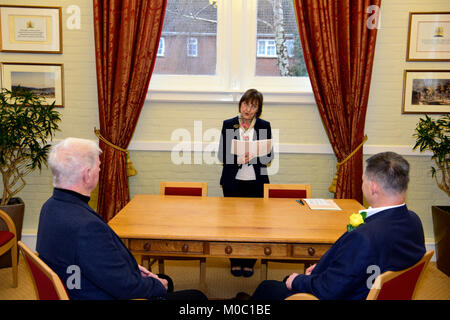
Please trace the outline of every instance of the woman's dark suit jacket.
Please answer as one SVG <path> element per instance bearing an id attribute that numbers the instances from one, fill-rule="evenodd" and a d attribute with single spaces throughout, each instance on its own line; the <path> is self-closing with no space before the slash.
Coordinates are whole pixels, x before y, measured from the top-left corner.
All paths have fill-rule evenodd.
<path id="1" fill-rule="evenodd" d="M 242 166 L 237 163 L 237 156 L 231 153 L 231 148 L 232 140 L 235 139 L 240 140 L 239 129 L 239 120 L 237 116 L 236 117 L 226 120 L 223 123 L 218 154 L 218 158 L 223 164 L 222 174 L 220 180 L 220 185 L 231 187 L 235 184 L 235 178 L 238 171 Z M 253 158 L 248 164 L 252 164 L 255 171 L 256 181 L 262 184 L 270 182 L 267 173 L 267 166 L 273 158 L 273 151 L 269 155 Z M 270 122 L 257 118 L 254 127 L 254 132 L 253 141 L 259 140 L 272 139 Z"/>

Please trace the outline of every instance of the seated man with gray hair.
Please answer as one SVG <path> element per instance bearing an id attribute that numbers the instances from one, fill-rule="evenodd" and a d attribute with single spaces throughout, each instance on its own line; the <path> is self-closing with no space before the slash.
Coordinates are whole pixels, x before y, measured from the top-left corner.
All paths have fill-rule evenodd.
<path id="1" fill-rule="evenodd" d="M 406 193 L 409 180 L 409 164 L 404 158 L 394 152 L 386 152 L 374 155 L 366 160 L 366 167 L 362 179 L 362 188 L 363 194 L 370 207 L 362 211 L 366 211 L 366 217 L 362 224 L 344 233 L 322 257 L 318 263 L 308 268 L 305 274 L 294 273 L 287 278 L 285 282 L 266 280 L 260 284 L 253 295 L 253 299 L 281 300 L 296 293 L 310 293 L 321 299 L 366 299 L 372 284 L 370 279 L 375 280 L 373 269 L 381 273 L 389 270 L 396 271 L 410 267 L 419 261 L 423 256 L 425 252 L 423 228 L 419 217 L 407 208 L 405 202 Z"/>
<path id="2" fill-rule="evenodd" d="M 136 298 L 159 299 L 205 300 L 203 293 L 196 290 L 188 290 L 168 293 L 168 280 L 152 273 L 136 263 L 135 259 L 116 234 L 108 225 L 88 204 L 91 192 L 95 189 L 99 178 L 100 164 L 99 155 L 101 151 L 96 143 L 89 140 L 74 138 L 66 138 L 51 148 L 48 159 L 48 163 L 53 175 L 54 192 L 52 196 L 43 206 L 40 215 L 36 249 L 41 259 L 55 271 L 65 285 L 70 299 L 131 299 Z"/>

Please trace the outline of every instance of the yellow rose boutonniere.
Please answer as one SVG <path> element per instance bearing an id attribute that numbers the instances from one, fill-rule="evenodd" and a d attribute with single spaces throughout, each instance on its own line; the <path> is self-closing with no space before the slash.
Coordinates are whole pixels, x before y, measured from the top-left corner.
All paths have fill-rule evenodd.
<path id="1" fill-rule="evenodd" d="M 350 222 L 347 226 L 347 231 L 349 232 L 361 225 L 364 224 L 367 212 L 362 212 L 360 213 L 353 213 L 349 218 L 349 222 Z"/>

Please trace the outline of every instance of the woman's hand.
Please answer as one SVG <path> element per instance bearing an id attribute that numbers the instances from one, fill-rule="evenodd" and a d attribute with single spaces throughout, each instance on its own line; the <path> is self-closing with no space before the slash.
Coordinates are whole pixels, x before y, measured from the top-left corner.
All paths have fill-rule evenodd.
<path id="1" fill-rule="evenodd" d="M 248 152 L 245 153 L 245 154 L 239 157 L 238 158 L 237 162 L 239 163 L 237 164 L 248 164 L 254 157 L 254 155 Z"/>

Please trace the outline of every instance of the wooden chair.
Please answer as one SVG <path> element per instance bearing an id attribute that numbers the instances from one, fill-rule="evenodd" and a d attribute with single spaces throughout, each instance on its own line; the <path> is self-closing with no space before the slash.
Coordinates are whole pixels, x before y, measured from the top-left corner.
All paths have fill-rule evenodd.
<path id="1" fill-rule="evenodd" d="M 311 198 L 311 184 L 264 184 L 264 198 L 294 198 L 298 199 L 307 198 Z"/>
<path id="2" fill-rule="evenodd" d="M 377 277 L 368 295 L 367 300 L 414 300 L 417 288 L 420 284 L 425 270 L 435 251 L 431 250 L 426 252 L 421 260 L 411 267 L 400 271 L 387 271 Z"/>
<path id="3" fill-rule="evenodd" d="M 207 183 L 199 182 L 169 182 L 165 181 L 160 183 L 160 194 L 163 195 L 189 196 L 207 196 Z"/>
<path id="4" fill-rule="evenodd" d="M 17 236 L 15 224 L 12 220 L 4 211 L 0 210 L 0 217 L 5 223 L 8 230 L 6 231 L 0 231 L 0 256 L 1 256 L 11 250 L 11 259 L 13 282 L 13 286 L 14 288 L 18 286 L 18 262 L 17 257 L 18 259 L 17 253 L 18 255 L 17 246 Z"/>
<path id="5" fill-rule="evenodd" d="M 207 183 L 201 182 L 169 182 L 165 181 L 160 183 L 160 194 L 168 196 L 207 196 Z M 164 274 L 165 270 L 164 265 L 164 260 L 198 260 L 200 263 L 200 288 L 205 291 L 206 287 L 206 258 L 192 257 L 187 256 L 185 257 L 160 256 L 148 262 L 148 266 L 150 270 L 152 265 L 157 261 L 158 261 L 159 274 L 160 273 Z M 150 260 L 150 257 L 143 255 L 142 258 L 142 263 L 147 260 Z"/>
<path id="6" fill-rule="evenodd" d="M 31 249 L 26 246 L 23 242 L 19 241 L 18 243 L 21 252 L 25 259 L 28 271 L 32 281 L 36 296 L 38 300 L 69 300 L 69 298 L 63 283 L 56 273 L 34 253 Z"/>
<path id="7" fill-rule="evenodd" d="M 311 198 L 311 184 L 264 184 L 264 198 L 294 198 L 296 199 Z M 297 263 L 304 263 L 304 267 L 305 271 L 309 267 L 310 263 L 308 261 L 290 260 L 261 259 L 261 280 L 267 279 L 268 262 Z"/>
<path id="8" fill-rule="evenodd" d="M 425 253 L 421 260 L 411 267 L 398 271 L 387 271 L 377 276 L 366 299 L 367 300 L 414 300 L 417 289 L 420 285 L 425 270 L 435 251 L 432 250 Z M 316 296 L 306 293 L 297 293 L 285 299 L 286 300 L 318 300 Z"/>

